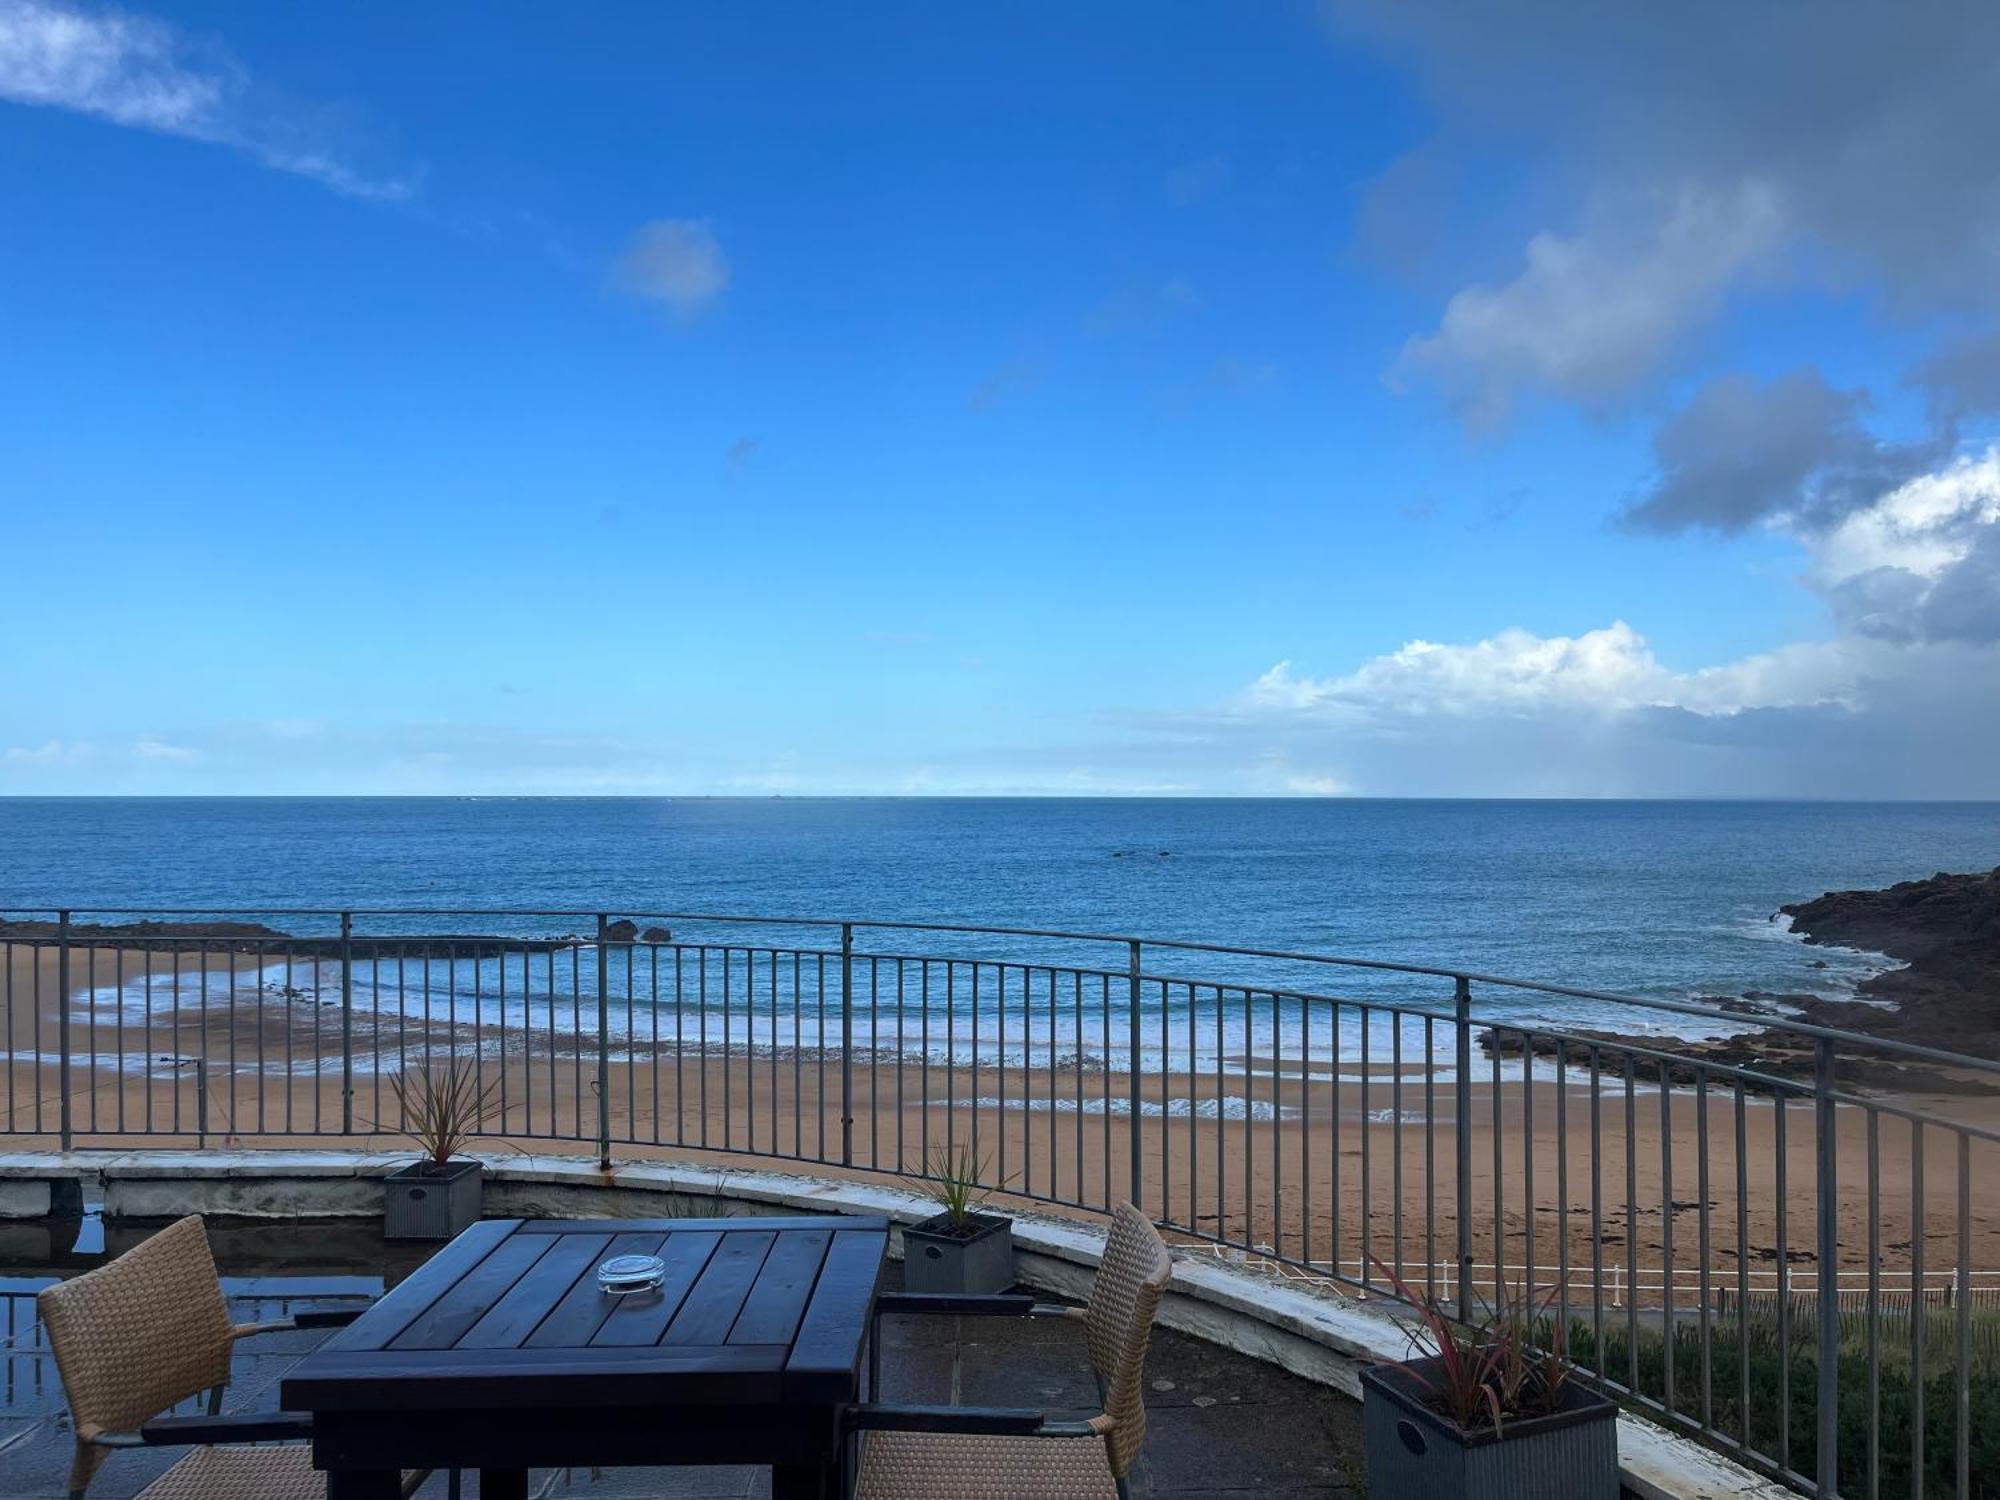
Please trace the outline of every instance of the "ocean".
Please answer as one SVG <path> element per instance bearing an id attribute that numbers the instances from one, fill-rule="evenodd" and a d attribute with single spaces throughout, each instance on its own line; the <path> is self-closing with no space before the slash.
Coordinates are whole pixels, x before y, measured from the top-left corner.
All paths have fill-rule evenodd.
<path id="1" fill-rule="evenodd" d="M 1585 801 L 866 799 L 275 798 L 271 799 L 0 799 L 0 906 L 266 908 L 566 908 L 631 916 L 680 912 L 961 922 L 1127 934 L 1442 966 L 1671 999 L 1757 990 L 1841 994 L 1882 964 L 1875 956 L 1806 947 L 1770 918 L 1778 905 L 1825 892 L 2000 864 L 2000 804 Z M 359 929 L 546 933 L 578 926 L 542 919 L 468 921 L 361 919 Z M 1435 980 L 1341 974 L 1342 991 L 1432 1001 L 1448 999 Z M 1055 958 L 1037 945 L 990 937 L 958 949 L 998 958 Z M 1209 977 L 1276 983 L 1226 959 L 1189 958 L 1182 968 Z M 680 926 L 682 937 L 742 942 L 747 930 Z M 1082 961 L 1122 968 L 1123 952 L 1101 951 Z M 308 919 L 271 919 L 292 931 L 324 930 Z M 895 952 L 885 934 L 863 934 L 858 944 Z M 1518 1012 L 1556 1020 L 1545 997 Z M 1560 1019 L 1603 1023 L 1585 1004 Z"/>

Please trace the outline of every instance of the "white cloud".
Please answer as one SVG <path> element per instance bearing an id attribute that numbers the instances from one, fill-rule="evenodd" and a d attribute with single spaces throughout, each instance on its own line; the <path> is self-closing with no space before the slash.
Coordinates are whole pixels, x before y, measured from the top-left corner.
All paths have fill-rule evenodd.
<path id="1" fill-rule="evenodd" d="M 1210 789 L 1301 791 L 1321 776 L 1363 795 L 1993 797 L 2000 789 L 2000 518 L 2000 448 L 1953 460 L 1827 518 L 1778 510 L 1761 524 L 1799 544 L 1805 565 L 1800 580 L 1828 602 L 1832 635 L 1689 670 L 1667 666 L 1640 632 L 1621 620 L 1573 635 L 1543 635 L 1513 627 L 1472 642 L 1412 641 L 1337 674 L 1315 677 L 1282 660 L 1230 700 L 1182 713 L 1123 714 L 1117 721 L 1147 731 L 1155 750 L 1201 766 Z"/>
<path id="2" fill-rule="evenodd" d="M 1981 457 L 1966 456 L 1936 472 L 1914 478 L 1852 514 L 1815 544 L 1815 578 L 1829 587 L 1878 568 L 1891 567 L 1932 581 L 1970 552 L 1976 531 L 2000 523 L 2000 449 L 1989 448 Z"/>
<path id="3" fill-rule="evenodd" d="M 1409 340 L 1390 369 L 1390 381 L 1399 388 L 1423 380 L 1434 380 L 1470 426 L 1488 431 L 1504 423 L 1518 391 L 1532 387 L 1591 404 L 1620 395 L 1654 371 L 1691 325 L 1713 314 L 1733 280 L 1772 251 L 1780 220 L 1770 194 L 1751 186 L 1725 194 L 1683 193 L 1637 236 L 1621 224 L 1570 238 L 1543 232 L 1529 240 L 1523 272 L 1503 286 L 1468 286 L 1450 299 L 1436 332 Z"/>
<path id="4" fill-rule="evenodd" d="M 1514 627 L 1468 645 L 1415 640 L 1340 677 L 1316 679 L 1296 675 L 1289 662 L 1280 662 L 1250 685 L 1243 702 L 1254 709 L 1355 715 L 1368 718 L 1488 715 L 1530 716 L 1554 713 L 1612 714 L 1636 709 L 1673 708 L 1700 715 L 1731 715 L 1755 708 L 1792 707 L 1841 702 L 1852 689 L 1853 671 L 1836 647 L 1806 644 L 1684 674 L 1664 668 L 1640 633 L 1621 621 L 1575 636 L 1542 636 Z"/>
<path id="5" fill-rule="evenodd" d="M 1912 479 L 1849 514 L 1826 534 L 1804 536 L 1812 562 L 1807 580 L 1828 598 L 1841 625 L 1867 637 L 1901 642 L 1958 641 L 1979 644 L 2000 642 L 2000 449 L 1989 448 L 1983 455 L 1963 457 L 1937 471 Z"/>
<path id="6" fill-rule="evenodd" d="M 185 764 L 200 759 L 200 753 L 192 748 L 173 744 L 155 736 L 144 736 L 133 745 L 133 754 L 142 761 L 149 761 Z"/>
<path id="7" fill-rule="evenodd" d="M 9 746 L 0 752 L 0 760 L 19 766 L 50 765 L 89 755 L 91 748 L 88 744 L 71 742 L 51 738 L 38 745 L 23 745 Z"/>
<path id="8" fill-rule="evenodd" d="M 0 11 L 0 93 L 16 102 L 72 109 L 125 125 L 207 138 L 212 132 L 231 81 L 218 74 L 191 72 L 176 62 L 177 40 L 170 28 L 151 19 L 112 12 L 89 15 L 38 0 L 10 0 Z"/>
<path id="9" fill-rule="evenodd" d="M 1347 794 L 1348 788 L 1339 778 L 1327 775 L 1311 774 L 1291 774 L 1286 779 L 1286 789 L 1294 794 L 1306 796 L 1339 796 Z"/>
<path id="10" fill-rule="evenodd" d="M 157 19 L 109 8 L 88 10 L 51 0 L 0 0 L 0 101 L 72 111 L 120 125 L 237 149 L 275 170 L 306 177 L 348 197 L 399 201 L 416 192 L 413 176 L 372 171 L 354 162 L 339 142 L 324 138 L 307 111 L 282 105 L 255 87 L 243 66 L 220 45 L 196 43 Z"/>
<path id="11" fill-rule="evenodd" d="M 662 219 L 650 222 L 635 233 L 616 266 L 616 276 L 621 285 L 634 294 L 664 303 L 683 318 L 697 314 L 713 303 L 731 284 L 728 264 L 708 220 Z"/>

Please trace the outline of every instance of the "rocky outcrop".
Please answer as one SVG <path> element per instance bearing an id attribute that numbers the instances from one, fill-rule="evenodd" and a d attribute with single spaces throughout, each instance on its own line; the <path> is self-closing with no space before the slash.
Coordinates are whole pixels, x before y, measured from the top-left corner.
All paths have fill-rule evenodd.
<path id="1" fill-rule="evenodd" d="M 1807 943 L 1863 949 L 1901 960 L 1906 966 L 1869 977 L 1858 987 L 1867 1004 L 1814 1000 L 1805 1018 L 1909 1042 L 2000 1058 L 2000 869 L 1978 874 L 1939 874 L 1877 890 L 1835 892 L 1780 908 Z"/>
<path id="2" fill-rule="evenodd" d="M 2000 873 L 1999 869 L 1984 874 L 1943 874 L 1878 890 L 1835 892 L 1780 908 L 1806 942 L 1881 953 L 1905 964 L 1862 981 L 1858 999 L 1755 992 L 1738 997 L 1700 996 L 1700 1002 L 1754 1021 L 1783 1019 L 1952 1052 L 2000 1059 Z M 1573 1032 L 1565 1045 L 1568 1062 L 1580 1073 L 1588 1068 L 1591 1042 L 1597 1042 L 1600 1076 L 1658 1083 L 1661 1061 L 1620 1052 L 1620 1046 L 1650 1047 L 1674 1055 L 1666 1067 L 1673 1085 L 1691 1086 L 1701 1063 L 1762 1073 L 1803 1083 L 1813 1078 L 1814 1040 L 1777 1027 L 1712 1040 L 1670 1043 L 1603 1032 Z M 1842 1043 L 1837 1062 L 1840 1083 L 1901 1092 L 1984 1094 L 1994 1091 L 1992 1075 L 1913 1060 Z M 1478 1039 L 1486 1055 L 1553 1057 L 1556 1039 L 1501 1029 Z"/>
<path id="3" fill-rule="evenodd" d="M 1989 974 L 2000 966 L 2000 868 L 1980 874 L 1936 874 L 1929 878 L 1899 883 L 1883 889 L 1834 892 L 1780 909 L 1806 941 L 1881 952 L 1915 966 L 1938 969 L 1971 963 Z"/>

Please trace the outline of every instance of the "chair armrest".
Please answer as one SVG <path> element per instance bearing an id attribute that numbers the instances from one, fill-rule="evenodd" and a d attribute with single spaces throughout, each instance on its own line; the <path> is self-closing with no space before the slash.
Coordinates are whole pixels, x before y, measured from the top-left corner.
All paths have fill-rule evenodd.
<path id="1" fill-rule="evenodd" d="M 232 1338 L 239 1339 L 269 1332 L 316 1328 L 328 1328 L 344 1326 L 358 1319 L 368 1309 L 364 1307 L 304 1309 L 283 1320 L 261 1323 L 234 1325 L 231 1330 Z"/>
<path id="2" fill-rule="evenodd" d="M 1100 1430 L 1088 1421 L 1051 1422 L 1039 1410 L 1016 1408 L 991 1408 L 865 1403 L 847 1408 L 843 1420 L 848 1431 L 876 1430 L 946 1434 L 1051 1437 L 1082 1437 L 1094 1435 Z"/>
<path id="3" fill-rule="evenodd" d="M 333 1327 L 343 1327 L 359 1319 L 373 1303 L 362 1306 L 304 1309 L 294 1314 L 290 1321 L 291 1326 L 298 1328 Z"/>
<path id="4" fill-rule="evenodd" d="M 267 1442 L 308 1439 L 313 1434 L 310 1413 L 267 1411 L 204 1416 L 158 1418 L 142 1425 L 137 1436 L 146 1445 L 186 1445 Z"/>
<path id="5" fill-rule="evenodd" d="M 868 1356 L 868 1394 L 872 1397 L 880 1392 L 881 1321 L 884 1316 L 894 1314 L 976 1316 L 1081 1316 L 1081 1309 L 1038 1302 L 1025 1294 L 933 1293 L 898 1291 L 879 1293 L 871 1311 Z"/>
<path id="6" fill-rule="evenodd" d="M 1041 1303 L 1024 1294 L 916 1293 L 904 1291 L 879 1293 L 876 1304 L 877 1314 L 927 1314 L 969 1316 L 1064 1316 L 1075 1310 L 1064 1306 Z"/>

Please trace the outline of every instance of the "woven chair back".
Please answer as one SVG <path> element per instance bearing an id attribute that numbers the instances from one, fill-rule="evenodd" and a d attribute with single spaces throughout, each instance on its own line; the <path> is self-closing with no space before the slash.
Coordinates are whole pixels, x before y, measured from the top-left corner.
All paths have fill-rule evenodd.
<path id="1" fill-rule="evenodd" d="M 1115 1421 L 1105 1438 L 1110 1467 L 1119 1479 L 1125 1478 L 1142 1444 L 1146 1420 L 1143 1393 L 1143 1366 L 1154 1317 L 1172 1268 L 1168 1249 L 1150 1220 L 1127 1202 L 1114 1207 L 1111 1228 L 1084 1319 L 1089 1357 L 1104 1391 L 1104 1410 Z"/>
<path id="2" fill-rule="evenodd" d="M 102 1267 L 39 1292 L 37 1302 L 71 1409 L 78 1447 L 69 1488 L 81 1493 L 107 1454 L 88 1440 L 101 1433 L 127 1432 L 190 1396 L 227 1382 L 230 1366 L 231 1324 L 201 1218 L 192 1216 L 179 1220 Z"/>

